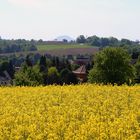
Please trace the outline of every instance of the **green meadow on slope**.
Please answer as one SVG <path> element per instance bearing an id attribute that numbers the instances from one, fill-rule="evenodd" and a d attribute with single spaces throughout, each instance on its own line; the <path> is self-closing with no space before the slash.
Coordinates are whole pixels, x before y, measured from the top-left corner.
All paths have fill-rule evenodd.
<path id="1" fill-rule="evenodd" d="M 37 47 L 38 51 L 45 51 L 49 50 L 62 49 L 75 48 L 93 48 L 93 46 L 85 45 L 87 44 L 82 45 L 78 44 L 62 44 L 58 45 L 59 44 L 55 45 L 38 45 Z"/>

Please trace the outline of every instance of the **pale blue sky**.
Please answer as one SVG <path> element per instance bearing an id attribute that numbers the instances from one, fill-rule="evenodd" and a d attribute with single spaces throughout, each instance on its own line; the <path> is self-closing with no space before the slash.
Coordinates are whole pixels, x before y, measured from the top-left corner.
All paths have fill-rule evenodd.
<path id="1" fill-rule="evenodd" d="M 0 0 L 0 35 L 3 38 L 14 38 L 14 39 L 18 38 L 33 39 L 31 38 L 38 39 L 42 38 L 46 40 L 53 39 L 58 36 L 63 35 L 68 35 L 72 37 L 76 37 L 81 34 L 88 36 L 93 35 L 108 37 L 112 36 L 120 38 L 126 38 L 134 40 L 139 39 L 140 41 L 140 0 Z"/>

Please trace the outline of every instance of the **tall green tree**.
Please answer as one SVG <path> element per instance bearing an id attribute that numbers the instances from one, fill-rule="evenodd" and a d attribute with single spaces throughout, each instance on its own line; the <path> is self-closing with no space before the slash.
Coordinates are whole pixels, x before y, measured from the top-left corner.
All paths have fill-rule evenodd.
<path id="1" fill-rule="evenodd" d="M 109 39 L 107 38 L 101 38 L 100 40 L 102 48 L 103 47 L 109 46 Z"/>
<path id="2" fill-rule="evenodd" d="M 103 49 L 103 51 L 99 52 L 95 57 L 94 65 L 93 69 L 89 72 L 88 78 L 89 82 L 94 83 L 92 82 L 100 83 L 109 84 L 107 83 L 116 84 L 120 85 L 124 83 L 130 83 L 134 80 L 135 76 L 135 72 L 134 68 L 130 63 L 131 60 L 129 55 L 126 51 L 121 48 L 105 48 L 107 49 Z"/>
<path id="3" fill-rule="evenodd" d="M 79 43 L 86 43 L 86 39 L 84 35 L 79 35 L 81 36 L 77 37 L 76 42 Z"/>
<path id="4" fill-rule="evenodd" d="M 69 69 L 65 68 L 66 69 L 63 69 L 60 73 L 61 84 L 77 84 L 78 82 L 77 78 L 76 77 Z"/>
<path id="5" fill-rule="evenodd" d="M 97 46 L 100 47 L 101 45 L 101 39 L 98 37 L 94 35 L 95 36 L 88 37 L 87 39 L 87 43 L 93 46 Z"/>
<path id="6" fill-rule="evenodd" d="M 47 67 L 46 56 L 41 56 L 39 63 L 40 68 L 40 72 L 42 72 L 47 71 Z"/>
<path id="7" fill-rule="evenodd" d="M 8 66 L 7 71 L 12 79 L 13 78 L 14 78 L 15 69 L 14 68 L 13 63 L 10 59 Z"/>
<path id="8" fill-rule="evenodd" d="M 109 39 L 109 46 L 118 46 L 119 44 L 119 40 L 117 38 L 111 37 Z"/>
<path id="9" fill-rule="evenodd" d="M 47 83 L 48 84 L 58 84 L 60 80 L 59 81 L 60 76 L 57 69 L 55 68 L 57 67 L 50 67 L 48 70 Z"/>
<path id="10" fill-rule="evenodd" d="M 34 86 L 43 85 L 43 79 L 38 66 L 29 67 L 28 65 L 24 64 L 23 64 L 20 70 L 17 72 L 15 74 L 14 84 L 17 86 Z"/>
<path id="11" fill-rule="evenodd" d="M 34 66 L 33 65 L 31 59 L 29 55 L 27 55 L 25 60 L 25 64 L 30 67 Z"/>
<path id="12" fill-rule="evenodd" d="M 47 83 L 47 76 L 48 68 L 46 58 L 46 56 L 41 56 L 39 63 L 40 74 L 41 73 L 42 74 L 43 82 L 46 86 Z"/>

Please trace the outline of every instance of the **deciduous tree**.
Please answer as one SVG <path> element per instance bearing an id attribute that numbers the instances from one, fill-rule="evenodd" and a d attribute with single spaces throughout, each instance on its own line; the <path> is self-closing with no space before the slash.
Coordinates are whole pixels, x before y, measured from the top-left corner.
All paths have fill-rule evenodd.
<path id="1" fill-rule="evenodd" d="M 130 60 L 131 60 L 129 55 L 126 51 L 121 48 L 105 48 L 107 49 L 102 49 L 104 50 L 100 52 L 95 56 L 95 60 L 94 62 L 95 64 L 93 68 L 89 73 L 88 78 L 89 82 L 94 83 L 92 82 L 100 83 L 109 84 L 107 83 L 116 84 L 120 85 L 124 83 L 129 83 L 133 81 L 135 77 L 135 72 L 134 67 L 130 64 Z"/>

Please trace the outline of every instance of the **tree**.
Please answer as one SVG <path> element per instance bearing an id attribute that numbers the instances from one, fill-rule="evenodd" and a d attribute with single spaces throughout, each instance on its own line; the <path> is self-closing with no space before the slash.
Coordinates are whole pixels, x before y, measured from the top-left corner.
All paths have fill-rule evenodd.
<path id="1" fill-rule="evenodd" d="M 39 63 L 39 68 L 41 75 L 42 73 L 43 82 L 46 86 L 47 83 L 47 74 L 48 70 L 47 63 L 46 56 L 41 56 Z"/>
<path id="2" fill-rule="evenodd" d="M 136 82 L 139 83 L 140 83 L 140 54 L 139 57 L 135 66 L 136 70 Z"/>
<path id="3" fill-rule="evenodd" d="M 69 69 L 66 68 L 64 69 L 60 72 L 61 83 L 64 84 L 64 83 L 67 84 L 77 84 L 78 82 L 77 78 L 76 77 Z"/>
<path id="4" fill-rule="evenodd" d="M 8 66 L 7 71 L 12 79 L 13 78 L 14 78 L 15 69 L 14 68 L 13 63 L 10 59 Z"/>
<path id="5" fill-rule="evenodd" d="M 58 84 L 59 82 L 59 74 L 57 69 L 55 68 L 57 67 L 50 67 L 48 70 L 47 84 Z"/>
<path id="6" fill-rule="evenodd" d="M 39 63 L 40 68 L 40 72 L 43 72 L 47 70 L 47 67 L 46 56 L 41 56 Z"/>
<path id="7" fill-rule="evenodd" d="M 104 47 L 109 46 L 109 39 L 107 38 L 101 38 L 101 46 Z"/>
<path id="8" fill-rule="evenodd" d="M 15 74 L 14 84 L 18 86 L 35 86 L 42 85 L 43 83 L 42 75 L 41 74 L 38 66 L 31 67 L 27 66 L 29 65 L 23 64 L 21 70 L 16 73 Z"/>
<path id="9" fill-rule="evenodd" d="M 26 65 L 30 67 L 34 66 L 33 65 L 29 55 L 27 55 L 25 61 L 25 65 Z"/>
<path id="10" fill-rule="evenodd" d="M 101 45 L 101 39 L 99 37 L 95 36 L 92 36 L 87 38 L 87 43 L 93 46 L 97 46 L 100 47 Z"/>
<path id="11" fill-rule="evenodd" d="M 93 68 L 89 73 L 88 78 L 89 82 L 94 83 L 92 82 L 100 83 L 109 84 L 107 83 L 115 84 L 115 83 L 119 85 L 126 83 L 130 84 L 129 83 L 134 80 L 135 76 L 135 72 L 134 67 L 130 64 L 130 60 L 131 60 L 129 55 L 126 51 L 121 48 L 105 48 L 107 49 L 103 49 L 103 51 L 99 52 L 95 57 L 95 64 Z"/>
<path id="12" fill-rule="evenodd" d="M 132 41 L 131 41 L 127 39 L 121 39 L 121 46 L 130 45 L 132 45 Z"/>
<path id="13" fill-rule="evenodd" d="M 68 43 L 68 40 L 67 39 L 63 39 L 64 44 L 65 43 Z"/>
<path id="14" fill-rule="evenodd" d="M 76 40 L 77 43 L 86 43 L 86 39 L 84 35 L 80 35 Z"/>
<path id="15" fill-rule="evenodd" d="M 9 64 L 9 62 L 7 61 L 2 61 L 0 65 L 0 74 L 1 74 L 5 71 L 7 71 Z"/>
<path id="16" fill-rule="evenodd" d="M 37 50 L 36 46 L 32 44 L 32 45 L 28 47 L 28 51 L 37 51 Z"/>
<path id="17" fill-rule="evenodd" d="M 112 46 L 118 46 L 119 44 L 119 40 L 117 38 L 111 37 L 109 39 L 109 45 Z"/>
<path id="18" fill-rule="evenodd" d="M 41 40 L 40 38 L 37 43 L 40 44 L 44 43 L 43 42 L 42 38 Z"/>

